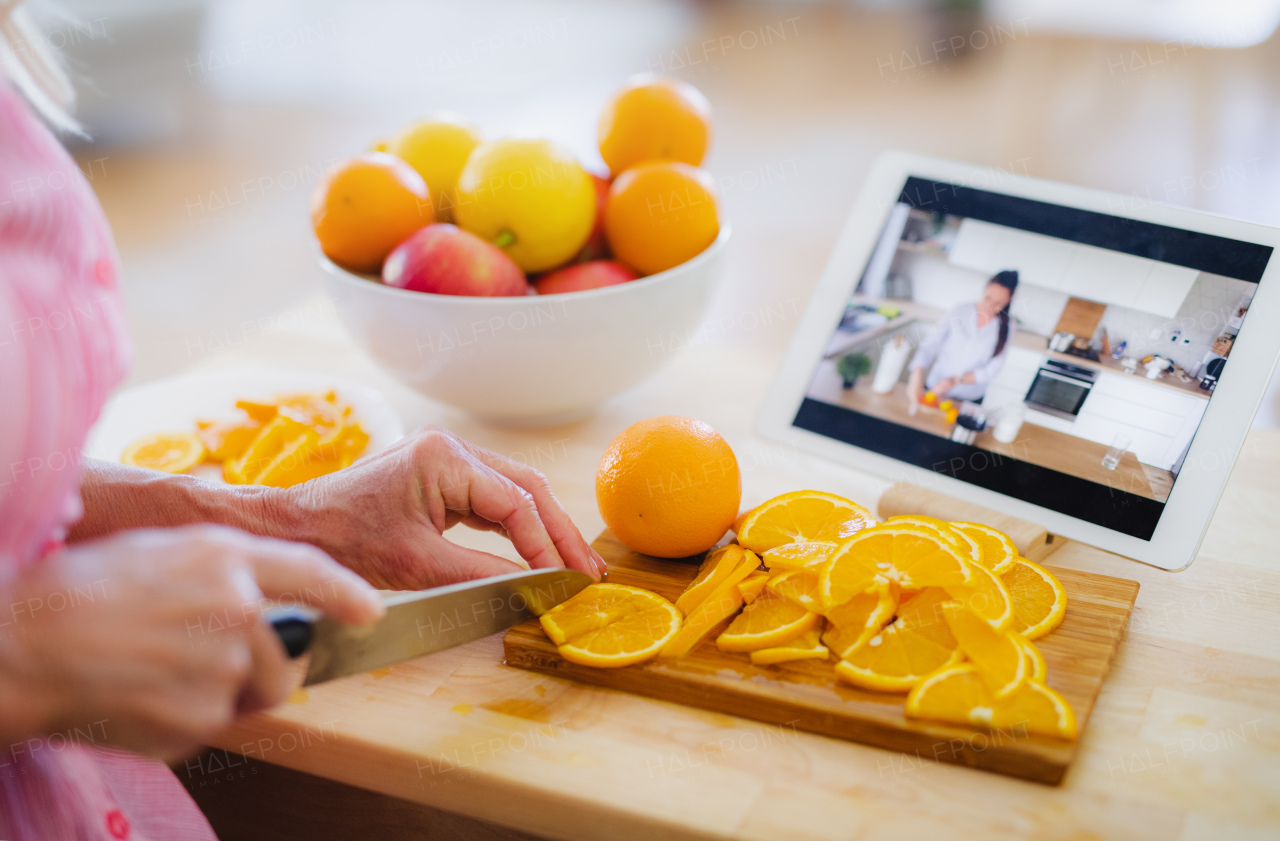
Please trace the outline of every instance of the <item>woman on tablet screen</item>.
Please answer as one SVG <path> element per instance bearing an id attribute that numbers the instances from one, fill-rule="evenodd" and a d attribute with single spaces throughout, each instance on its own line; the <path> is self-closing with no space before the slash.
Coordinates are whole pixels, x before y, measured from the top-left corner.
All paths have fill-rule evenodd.
<path id="1" fill-rule="evenodd" d="M 1018 283 L 1018 271 L 1006 270 L 995 274 L 986 284 L 982 298 L 974 304 L 966 304 L 952 309 L 936 327 L 932 335 L 919 347 L 910 364 L 908 392 L 912 402 L 920 402 L 926 389 L 944 398 L 982 402 L 987 386 L 1003 368 L 1011 332 L 1009 307 Z"/>

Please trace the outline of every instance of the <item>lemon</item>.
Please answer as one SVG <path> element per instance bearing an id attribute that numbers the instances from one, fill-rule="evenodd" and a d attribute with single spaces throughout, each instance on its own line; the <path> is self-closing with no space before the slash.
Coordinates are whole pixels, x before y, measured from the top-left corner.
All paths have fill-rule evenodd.
<path id="1" fill-rule="evenodd" d="M 503 139 L 480 144 L 471 154 L 459 177 L 455 218 L 461 227 L 500 247 L 525 271 L 531 273 L 554 268 L 572 259 L 584 245 L 592 232 L 596 210 L 596 190 L 589 176 L 570 152 L 548 140 Z"/>
<path id="2" fill-rule="evenodd" d="M 453 115 L 441 115 L 411 124 L 389 141 L 380 143 L 384 150 L 406 162 L 420 174 L 428 186 L 436 214 L 436 221 L 453 221 L 457 198 L 456 188 L 459 176 L 470 154 L 482 141 L 479 132 L 460 117 Z"/>

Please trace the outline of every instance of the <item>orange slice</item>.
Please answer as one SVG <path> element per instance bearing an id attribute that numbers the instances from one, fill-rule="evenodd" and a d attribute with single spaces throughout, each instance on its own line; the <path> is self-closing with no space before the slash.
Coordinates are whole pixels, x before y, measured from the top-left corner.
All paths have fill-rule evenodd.
<path id="1" fill-rule="evenodd" d="M 653 658 L 681 627 L 681 617 L 675 606 L 654 592 L 626 585 L 600 583 L 591 585 L 540 617 L 541 626 L 566 660 L 577 664 L 604 668 L 632 665 Z"/>
<path id="2" fill-rule="evenodd" d="M 827 660 L 830 655 L 829 650 L 820 642 L 820 629 L 816 626 L 798 637 L 780 646 L 753 651 L 749 655 L 752 663 L 759 665 L 768 665 L 796 660 L 811 659 Z"/>
<path id="3" fill-rule="evenodd" d="M 1047 673 L 1047 664 L 1036 646 L 1017 631 L 1010 630 L 1006 632 L 1022 645 L 1028 657 L 1029 667 L 1027 679 L 1042 683 L 1046 683 Z"/>
<path id="4" fill-rule="evenodd" d="M 893 615 L 899 604 L 896 585 L 892 582 L 856 596 L 849 601 L 828 610 L 827 617 L 830 627 L 823 636 L 823 642 L 839 657 L 843 658 L 851 651 L 869 640 L 893 619 Z"/>
<path id="5" fill-rule="evenodd" d="M 972 539 L 981 552 L 977 562 L 987 567 L 999 575 L 1003 575 L 1019 557 L 1018 549 L 1011 538 L 1002 532 L 980 523 L 958 521 L 950 523 L 953 528 Z"/>
<path id="6" fill-rule="evenodd" d="M 993 719 L 996 726 L 1013 729 L 1024 728 L 1027 732 L 1073 740 L 1078 736 L 1077 720 L 1071 707 L 1059 693 L 1040 683 L 1027 681 L 1022 687 L 996 706 L 996 714 Z"/>
<path id="7" fill-rule="evenodd" d="M 946 588 L 951 596 L 982 617 L 997 631 L 1004 631 L 1010 627 L 1014 618 L 1012 599 L 998 576 L 988 568 L 976 563 L 970 563 L 971 580 L 968 584 L 956 585 Z"/>
<path id="8" fill-rule="evenodd" d="M 953 528 L 951 522 L 923 515 L 896 515 L 887 519 L 884 523 L 897 523 L 920 526 L 937 530 L 946 541 L 967 560 L 976 563 L 980 560 L 981 551 L 977 543 L 965 533 Z"/>
<path id="9" fill-rule="evenodd" d="M 995 700 L 975 665 L 965 663 L 938 671 L 922 680 L 908 695 L 904 711 L 908 717 L 931 719 L 958 724 L 1010 730 L 1017 736 L 1024 732 L 1066 739 L 1075 739 L 1078 731 L 1076 719 L 1070 707 L 1059 694 L 1039 683 L 1027 682 L 1005 699 Z"/>
<path id="10" fill-rule="evenodd" d="M 205 455 L 205 446 L 195 434 L 178 432 L 174 433 L 154 433 L 136 440 L 125 449 L 121 457 L 121 463 L 173 474 L 183 473 L 200 463 Z"/>
<path id="11" fill-rule="evenodd" d="M 767 551 L 762 556 L 762 561 L 770 571 L 778 571 L 803 568 L 825 562 L 835 550 L 838 544 L 830 541 L 814 541 L 783 544 Z"/>
<path id="12" fill-rule="evenodd" d="M 910 524 L 887 524 L 864 529 L 842 543 L 822 568 L 820 593 L 824 605 L 829 607 L 843 602 L 883 581 L 896 581 L 900 587 L 908 589 L 968 584 L 972 576 L 969 563 L 943 538 L 938 530 Z"/>
<path id="13" fill-rule="evenodd" d="M 752 561 L 755 555 L 746 551 L 747 560 L 740 563 L 737 569 L 691 611 L 681 629 L 669 640 L 660 653 L 661 657 L 680 657 L 688 653 L 725 621 L 736 614 L 743 606 L 745 600 L 739 586 L 751 573 L 754 568 Z"/>
<path id="14" fill-rule="evenodd" d="M 1060 582 L 1044 567 L 1023 558 L 1017 558 L 1001 579 L 1012 600 L 1014 616 L 1012 626 L 1029 640 L 1035 640 L 1049 633 L 1060 625 L 1066 613 L 1067 598 Z"/>
<path id="15" fill-rule="evenodd" d="M 804 568 L 791 570 L 771 577 L 767 585 L 769 590 L 806 610 L 821 614 L 825 612 L 821 604 L 819 594 L 819 574 L 817 570 Z"/>
<path id="16" fill-rule="evenodd" d="M 250 418 L 261 423 L 265 423 L 271 420 L 276 416 L 278 409 L 274 403 L 269 403 L 250 400 L 236 400 L 235 407 L 246 412 Z"/>
<path id="17" fill-rule="evenodd" d="M 1030 671 L 1029 657 L 1023 645 L 1011 635 L 993 629 L 984 618 L 957 602 L 950 602 L 943 607 L 946 621 L 964 654 L 977 668 L 996 699 L 1002 699 L 1024 684 Z"/>
<path id="18" fill-rule="evenodd" d="M 833 494 L 810 490 L 787 493 L 766 501 L 748 513 L 737 532 L 739 543 L 759 554 L 787 543 L 822 541 L 837 542 L 877 522 L 868 509 L 842 497 Z"/>
<path id="19" fill-rule="evenodd" d="M 779 646 L 803 634 L 816 626 L 822 617 L 767 590 L 757 599 L 743 610 L 717 639 L 717 645 L 723 652 L 747 652 Z"/>
<path id="20" fill-rule="evenodd" d="M 264 423 L 244 416 L 241 420 L 225 421 L 197 421 L 197 434 L 207 451 L 205 457 L 208 461 L 221 462 L 239 457 L 255 438 Z"/>
<path id="21" fill-rule="evenodd" d="M 849 652 L 834 668 L 839 677 L 862 688 L 890 692 L 906 692 L 931 673 L 959 662 L 963 656 L 956 640 L 942 616 L 942 606 L 949 598 L 941 588 L 927 588 L 901 608 L 897 620 Z"/>
<path id="22" fill-rule="evenodd" d="M 768 573 L 760 571 L 754 571 L 741 581 L 737 586 L 746 604 L 750 604 L 757 599 L 771 579 Z"/>
<path id="23" fill-rule="evenodd" d="M 685 617 L 727 578 L 734 573 L 745 560 L 744 550 L 736 544 L 729 544 L 708 553 L 700 566 L 699 571 L 694 580 L 675 601 L 676 606 Z"/>

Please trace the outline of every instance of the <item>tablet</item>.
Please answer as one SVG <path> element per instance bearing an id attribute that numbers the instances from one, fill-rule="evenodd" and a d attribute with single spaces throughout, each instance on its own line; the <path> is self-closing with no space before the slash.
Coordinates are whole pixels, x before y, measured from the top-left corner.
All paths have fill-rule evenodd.
<path id="1" fill-rule="evenodd" d="M 760 432 L 834 461 L 931 488 L 1043 525 L 1052 532 L 1165 569 L 1182 569 L 1193 560 L 1280 353 L 1279 230 L 1126 196 L 1034 179 L 1008 172 L 891 151 L 875 162 L 759 414 Z"/>

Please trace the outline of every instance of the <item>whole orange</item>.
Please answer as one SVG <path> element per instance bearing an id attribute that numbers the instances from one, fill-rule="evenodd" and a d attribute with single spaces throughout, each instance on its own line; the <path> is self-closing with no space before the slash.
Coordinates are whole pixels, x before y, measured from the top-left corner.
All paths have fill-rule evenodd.
<path id="1" fill-rule="evenodd" d="M 711 130 L 710 106 L 703 94 L 694 87 L 679 80 L 643 74 L 631 79 L 604 108 L 598 127 L 598 140 L 601 156 L 614 175 L 639 164 L 655 160 L 673 160 L 697 166 L 702 162 L 710 142 Z"/>
<path id="2" fill-rule="evenodd" d="M 376 273 L 391 250 L 417 229 L 432 223 L 435 219 L 426 182 L 409 164 L 385 152 L 370 152 L 345 161 L 329 172 L 313 193 L 311 205 L 311 217 L 314 231 L 324 253 L 332 260 L 351 270 Z"/>
<path id="3" fill-rule="evenodd" d="M 605 210 L 605 230 L 609 245 L 616 258 L 643 275 L 654 274 L 685 262 L 705 250 L 719 235 L 718 208 L 714 185 L 710 175 L 702 170 L 679 162 L 653 162 L 627 170 L 616 179 L 611 187 Z"/>
<path id="4" fill-rule="evenodd" d="M 691 556 L 709 549 L 722 538 L 736 517 L 741 496 L 741 480 L 737 459 L 728 444 L 712 427 L 698 420 L 674 415 L 650 418 L 629 426 L 612 441 L 601 459 L 596 476 L 596 497 L 603 520 L 616 537 L 628 547 L 643 554 L 670 558 Z"/>

